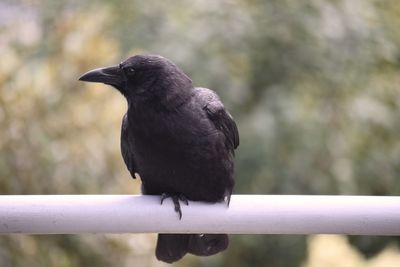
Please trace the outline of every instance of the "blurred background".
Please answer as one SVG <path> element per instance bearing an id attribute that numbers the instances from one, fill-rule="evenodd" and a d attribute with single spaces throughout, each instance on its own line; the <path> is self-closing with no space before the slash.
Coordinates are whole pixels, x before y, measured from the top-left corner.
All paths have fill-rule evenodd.
<path id="1" fill-rule="evenodd" d="M 333 194 L 400 195 L 400 75 L 400 3 L 396 0 L 268 0 L 243 0 L 107 1 L 103 0 L 17 1 L 0 1 L 0 194 L 138 194 L 140 186 L 138 180 L 132 180 L 120 156 L 119 141 L 121 119 L 126 109 L 125 99 L 106 85 L 77 82 L 78 77 L 87 70 L 117 63 L 131 55 L 142 53 L 154 53 L 162 55 L 177 63 L 193 80 L 195 85 L 208 87 L 216 90 L 237 122 L 242 141 L 236 155 L 236 194 Z M 377 267 L 400 266 L 399 238 L 389 237 L 301 236 L 231 235 L 231 245 L 225 253 L 205 258 L 187 256 L 174 266 L 202 266 L 347 267 L 360 266 Z M 100 266 L 167 266 L 154 258 L 155 234 L 120 235 L 87 235 L 41 236 L 13 235 L 0 237 L 0 266 Z"/>

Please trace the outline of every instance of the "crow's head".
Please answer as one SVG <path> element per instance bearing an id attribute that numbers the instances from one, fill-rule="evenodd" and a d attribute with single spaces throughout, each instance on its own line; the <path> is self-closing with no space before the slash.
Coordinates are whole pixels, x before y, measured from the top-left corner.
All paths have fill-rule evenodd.
<path id="1" fill-rule="evenodd" d="M 82 75 L 79 80 L 83 81 L 104 83 L 112 86 L 119 90 L 128 100 L 137 96 L 147 98 L 156 96 L 161 99 L 176 94 L 180 94 L 187 89 L 192 87 L 192 83 L 182 70 L 177 67 L 173 62 L 161 56 L 155 55 L 137 55 L 127 59 L 118 65 L 95 69 L 88 72 Z"/>

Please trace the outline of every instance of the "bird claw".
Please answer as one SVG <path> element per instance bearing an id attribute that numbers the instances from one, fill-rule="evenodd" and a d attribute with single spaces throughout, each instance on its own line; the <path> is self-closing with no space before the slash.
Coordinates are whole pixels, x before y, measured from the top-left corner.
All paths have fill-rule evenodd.
<path id="1" fill-rule="evenodd" d="M 164 193 L 161 195 L 161 199 L 160 204 L 162 205 L 164 200 L 167 198 L 171 198 L 171 199 L 173 202 L 174 206 L 174 210 L 178 213 L 180 221 L 182 217 L 182 213 L 180 205 L 180 201 L 181 201 L 187 205 L 189 205 L 188 199 L 182 194 L 172 194 Z"/>
<path id="2" fill-rule="evenodd" d="M 179 194 L 178 196 L 179 200 L 183 202 L 184 204 L 188 206 L 189 204 L 188 200 L 183 194 Z"/>
<path id="3" fill-rule="evenodd" d="M 225 192 L 224 199 L 223 199 L 225 203 L 226 201 L 227 207 L 229 207 L 231 199 L 232 191 L 233 190 L 228 190 Z"/>
<path id="4" fill-rule="evenodd" d="M 229 207 L 231 198 L 231 197 L 230 193 L 229 195 L 225 196 L 224 201 L 226 202 L 227 206 L 228 207 Z"/>
<path id="5" fill-rule="evenodd" d="M 162 193 L 160 200 L 160 204 L 162 205 L 164 200 L 169 197 L 172 197 L 168 194 L 164 193 Z"/>

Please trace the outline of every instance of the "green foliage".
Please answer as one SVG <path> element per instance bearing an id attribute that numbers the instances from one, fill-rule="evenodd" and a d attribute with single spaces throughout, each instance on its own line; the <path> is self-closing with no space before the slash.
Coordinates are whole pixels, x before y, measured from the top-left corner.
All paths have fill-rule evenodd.
<path id="1" fill-rule="evenodd" d="M 236 193 L 343 194 L 400 195 L 400 147 L 398 135 L 400 128 L 399 68 L 400 64 L 400 5 L 395 0 L 375 1 L 314 0 L 310 1 L 283 0 L 187 1 L 108 1 L 94 0 L 83 2 L 66 0 L 33 2 L 0 1 L 0 45 L 2 53 L 0 66 L 0 193 L 5 194 L 139 193 L 139 183 L 130 179 L 119 153 L 120 120 L 126 108 L 123 98 L 103 85 L 87 85 L 76 81 L 80 74 L 94 67 L 113 64 L 135 53 L 158 53 L 173 60 L 189 74 L 196 85 L 210 87 L 217 91 L 237 121 L 241 136 L 241 144 L 237 152 Z M 103 236 L 16 236 L 1 237 L 0 266 L 99 266 L 120 265 L 157 266 L 153 254 L 154 236 L 143 235 Z M 232 239 L 230 249 L 224 254 L 208 258 L 186 257 L 179 266 L 254 266 L 264 264 L 275 266 L 299 266 L 305 260 L 306 246 L 305 237 L 237 236 Z M 367 238 L 350 240 L 369 255 L 385 245 L 388 240 Z"/>

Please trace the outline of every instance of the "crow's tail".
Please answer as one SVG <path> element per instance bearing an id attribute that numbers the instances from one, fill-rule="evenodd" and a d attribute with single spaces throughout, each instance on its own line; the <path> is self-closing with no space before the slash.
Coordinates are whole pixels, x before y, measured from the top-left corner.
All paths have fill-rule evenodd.
<path id="1" fill-rule="evenodd" d="M 168 263 L 172 263 L 182 258 L 186 253 L 190 253 L 199 256 L 208 256 L 213 255 L 224 250 L 228 247 L 229 241 L 227 234 L 159 234 L 157 244 L 156 251 L 156 255 L 157 259 Z"/>

